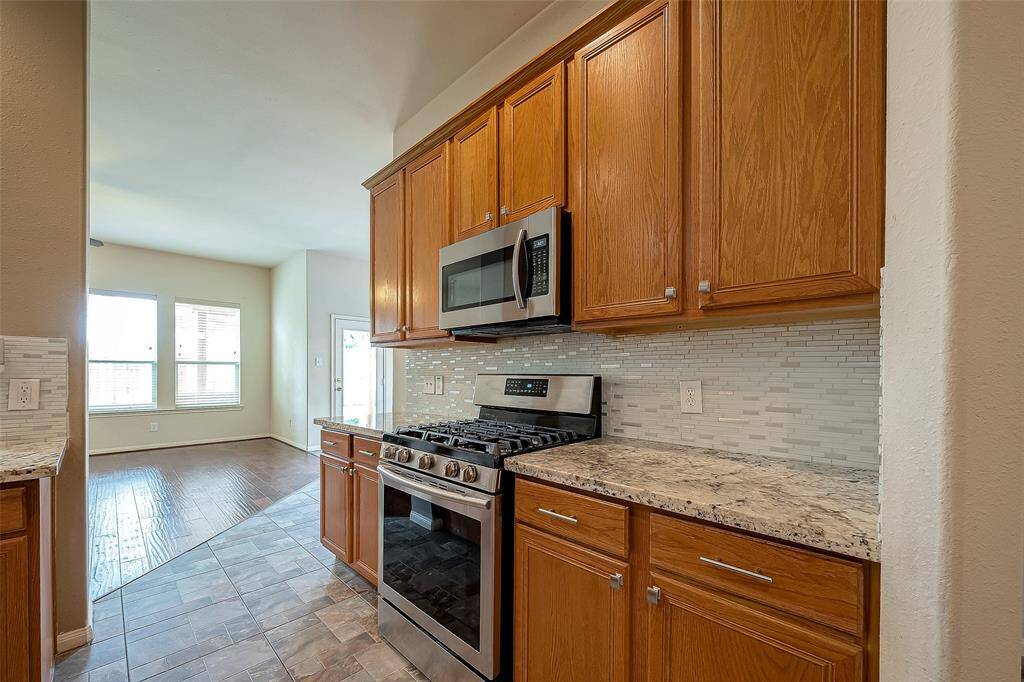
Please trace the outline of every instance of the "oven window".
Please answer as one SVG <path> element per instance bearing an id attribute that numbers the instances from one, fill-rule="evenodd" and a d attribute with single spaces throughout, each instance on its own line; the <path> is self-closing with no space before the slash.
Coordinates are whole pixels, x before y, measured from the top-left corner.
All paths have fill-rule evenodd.
<path id="1" fill-rule="evenodd" d="M 478 651 L 480 647 L 481 527 L 479 521 L 452 511 L 417 496 L 385 485 L 384 492 L 382 580 L 388 585 L 450 632 Z"/>
<path id="2" fill-rule="evenodd" d="M 445 311 L 454 311 L 515 300 L 512 278 L 513 245 L 478 256 L 475 256 L 443 267 L 442 275 L 442 300 Z"/>

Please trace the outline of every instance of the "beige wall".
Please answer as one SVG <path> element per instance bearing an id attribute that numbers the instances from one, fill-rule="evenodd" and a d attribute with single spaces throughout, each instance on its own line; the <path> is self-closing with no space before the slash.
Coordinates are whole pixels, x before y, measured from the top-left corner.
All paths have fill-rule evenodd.
<path id="1" fill-rule="evenodd" d="M 155 294 L 158 302 L 158 413 L 122 415 L 101 414 L 89 416 L 89 450 L 91 454 L 160 446 L 264 436 L 269 433 L 270 407 L 270 295 L 271 271 L 267 268 L 110 244 L 90 250 L 89 289 Z M 241 408 L 175 411 L 175 387 L 174 302 L 176 298 L 239 304 L 241 309 Z M 158 424 L 158 432 L 149 431 L 150 423 Z"/>
<path id="2" fill-rule="evenodd" d="M 556 0 L 510 36 L 410 118 L 399 124 L 394 133 L 394 155 L 397 156 L 449 119 L 453 115 L 593 16 L 610 3 L 610 0 Z"/>
<path id="3" fill-rule="evenodd" d="M 86 6 L 84 2 L 5 2 L 0 3 L 0 333 L 10 335 L 61 337 L 69 340 L 69 448 L 56 487 L 56 620 L 59 634 L 85 627 L 89 618 L 86 514 L 85 331 L 86 291 L 86 188 L 85 84 Z"/>
<path id="4" fill-rule="evenodd" d="M 307 326 L 306 303 L 306 251 L 295 254 L 272 270 L 272 389 L 270 415 L 271 434 L 297 448 L 306 449 L 307 427 Z"/>

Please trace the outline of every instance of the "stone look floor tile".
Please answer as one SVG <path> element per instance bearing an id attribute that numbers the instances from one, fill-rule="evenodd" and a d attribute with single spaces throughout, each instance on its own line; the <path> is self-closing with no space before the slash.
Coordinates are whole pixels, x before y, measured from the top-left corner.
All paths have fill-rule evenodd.
<path id="1" fill-rule="evenodd" d="M 264 635 L 257 636 L 237 643 L 204 657 L 203 661 L 212 682 L 218 682 L 255 667 L 278 661 L 277 656 Z"/>
<path id="2" fill-rule="evenodd" d="M 225 571 L 241 595 L 272 585 L 276 584 L 320 568 L 321 564 L 311 554 L 301 547 L 294 547 L 227 567 Z"/>
<path id="3" fill-rule="evenodd" d="M 126 658 L 125 640 L 123 635 L 109 638 L 101 642 L 81 647 L 60 656 L 57 661 L 55 679 L 59 682 L 70 680 Z"/>

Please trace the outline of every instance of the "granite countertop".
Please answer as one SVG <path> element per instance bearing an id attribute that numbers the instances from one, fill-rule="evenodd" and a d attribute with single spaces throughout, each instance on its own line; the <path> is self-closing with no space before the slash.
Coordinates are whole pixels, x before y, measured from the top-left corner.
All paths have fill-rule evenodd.
<path id="1" fill-rule="evenodd" d="M 16 445 L 0 446 L 0 482 L 8 482 L 53 477 L 57 475 L 67 446 L 67 439 L 50 439 Z"/>
<path id="2" fill-rule="evenodd" d="M 505 468 L 513 472 L 812 547 L 862 559 L 879 561 L 878 518 L 878 475 L 876 471 L 841 467 L 614 437 L 606 437 L 512 457 L 505 460 Z"/>
<path id="3" fill-rule="evenodd" d="M 402 426 L 413 426 L 428 423 L 448 420 L 450 417 L 421 413 L 380 412 L 354 417 L 347 417 L 342 420 L 327 417 L 313 419 L 314 424 L 330 430 L 343 432 L 380 440 L 384 432 L 390 432 Z"/>

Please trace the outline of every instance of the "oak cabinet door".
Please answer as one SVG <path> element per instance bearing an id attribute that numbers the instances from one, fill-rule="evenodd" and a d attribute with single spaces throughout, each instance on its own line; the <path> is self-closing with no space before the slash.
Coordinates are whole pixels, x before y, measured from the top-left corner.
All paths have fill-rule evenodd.
<path id="1" fill-rule="evenodd" d="M 376 470 L 356 464 L 353 469 L 352 507 L 353 511 L 353 533 L 351 563 L 352 567 L 375 586 L 377 585 L 378 541 L 378 476 Z"/>
<path id="2" fill-rule="evenodd" d="M 677 314 L 682 310 L 681 286 L 683 273 L 681 107 L 680 96 L 680 2 L 663 2 L 647 7 L 577 53 L 574 60 L 573 147 L 575 151 L 574 238 L 574 321 L 581 322 Z"/>
<path id="3" fill-rule="evenodd" d="M 515 574 L 515 681 L 523 682 L 625 682 L 628 675 L 629 630 L 627 564 L 535 530 L 521 524 L 516 524 Z"/>
<path id="4" fill-rule="evenodd" d="M 30 603 L 29 554 L 28 537 L 23 535 L 0 540 L 0 668 L 3 672 L 3 679 L 13 682 L 20 682 L 29 680 L 30 642 L 31 631 L 29 615 Z"/>
<path id="5" fill-rule="evenodd" d="M 405 311 L 404 253 L 405 235 L 404 191 L 404 171 L 399 171 L 371 189 L 371 339 L 378 342 L 400 340 L 404 338 L 403 328 Z"/>
<path id="6" fill-rule="evenodd" d="M 493 107 L 454 136 L 451 149 L 453 242 L 487 231 L 498 225 L 498 128 L 496 108 Z"/>
<path id="7" fill-rule="evenodd" d="M 704 682 L 709 679 L 724 682 L 861 682 L 863 678 L 863 649 L 851 642 L 738 603 L 705 589 L 653 575 L 650 584 L 660 590 L 660 602 L 649 605 L 648 682 Z"/>
<path id="8" fill-rule="evenodd" d="M 501 143 L 501 195 L 500 220 L 503 225 L 549 207 L 565 205 L 565 100 L 564 65 L 559 63 L 505 100 L 502 108 L 500 133 Z"/>
<path id="9" fill-rule="evenodd" d="M 353 486 L 352 463 L 321 454 L 320 461 L 321 489 L 321 513 L 320 524 L 322 544 L 329 549 L 341 560 L 349 562 L 352 552 L 352 490 Z"/>
<path id="10" fill-rule="evenodd" d="M 698 7 L 696 38 L 699 44 L 696 81 L 699 166 L 695 173 L 700 249 L 700 307 L 707 308 L 796 300 L 878 291 L 882 256 L 884 169 L 885 3 L 803 0 L 780 2 L 722 2 L 702 0 Z"/>
<path id="11" fill-rule="evenodd" d="M 445 337 L 448 333 L 439 329 L 439 249 L 449 243 L 449 162 L 448 143 L 445 142 L 406 166 L 406 224 L 407 228 L 406 249 L 406 329 L 405 338 L 410 339 Z"/>

